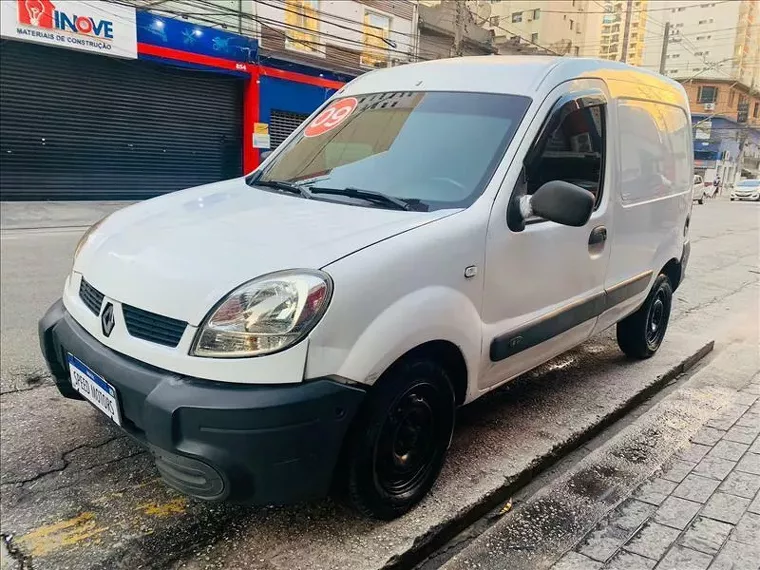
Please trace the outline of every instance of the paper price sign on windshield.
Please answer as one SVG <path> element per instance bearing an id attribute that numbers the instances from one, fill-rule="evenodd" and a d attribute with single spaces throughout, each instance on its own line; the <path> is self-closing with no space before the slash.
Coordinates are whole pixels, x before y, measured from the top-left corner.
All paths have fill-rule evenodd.
<path id="1" fill-rule="evenodd" d="M 358 103 L 357 98 L 349 97 L 335 102 L 330 105 L 317 116 L 306 128 L 304 132 L 304 137 L 315 137 L 326 133 L 341 124 L 354 110 Z"/>

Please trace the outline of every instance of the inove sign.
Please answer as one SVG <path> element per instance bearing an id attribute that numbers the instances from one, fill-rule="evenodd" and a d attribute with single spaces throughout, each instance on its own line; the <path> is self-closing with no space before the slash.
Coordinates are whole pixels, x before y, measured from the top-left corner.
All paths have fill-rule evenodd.
<path id="1" fill-rule="evenodd" d="M 134 8 L 100 1 L 55 0 L 1 0 L 0 5 L 0 35 L 6 38 L 133 59 L 137 57 L 136 16 Z"/>

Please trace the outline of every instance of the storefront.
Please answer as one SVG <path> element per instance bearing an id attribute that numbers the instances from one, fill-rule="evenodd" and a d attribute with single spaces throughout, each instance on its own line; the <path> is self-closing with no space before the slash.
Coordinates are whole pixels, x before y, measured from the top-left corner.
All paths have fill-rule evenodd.
<path id="1" fill-rule="evenodd" d="M 244 95 L 248 76 L 245 62 L 256 55 L 256 42 L 217 30 L 163 18 L 118 5 L 68 2 L 58 10 L 52 2 L 42 2 L 30 13 L 27 2 L 3 2 L 3 37 L 22 41 L 4 41 L 0 51 L 0 191 L 3 199 L 73 199 L 144 198 L 241 174 L 242 170 L 242 120 Z"/>
<path id="2" fill-rule="evenodd" d="M 59 9 L 48 0 L 33 3 L 17 0 L 0 3 L 3 39 L 0 51 L 0 200 L 72 199 L 139 199 L 240 175 L 258 166 L 261 152 L 275 147 L 347 80 L 319 70 L 267 59 L 265 66 L 257 62 L 258 46 L 255 40 L 227 32 L 118 5 L 89 2 L 68 2 Z"/>

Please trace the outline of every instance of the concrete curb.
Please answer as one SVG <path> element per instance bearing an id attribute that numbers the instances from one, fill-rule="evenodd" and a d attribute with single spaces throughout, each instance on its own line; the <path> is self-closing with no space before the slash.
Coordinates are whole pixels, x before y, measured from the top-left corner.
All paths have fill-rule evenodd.
<path id="1" fill-rule="evenodd" d="M 453 518 L 434 528 L 416 540 L 412 548 L 391 560 L 383 566 L 383 570 L 399 570 L 412 568 L 475 522 L 483 517 L 510 498 L 514 493 L 527 484 L 539 474 L 594 437 L 627 414 L 641 403 L 656 393 L 668 383 L 689 370 L 714 349 L 715 340 L 711 340 L 668 370 L 647 387 L 626 400 L 613 410 L 600 418 L 598 422 L 579 432 L 551 450 L 548 454 L 538 458 L 514 476 L 506 480 L 503 486 L 493 491 L 466 509 L 461 511 Z"/>

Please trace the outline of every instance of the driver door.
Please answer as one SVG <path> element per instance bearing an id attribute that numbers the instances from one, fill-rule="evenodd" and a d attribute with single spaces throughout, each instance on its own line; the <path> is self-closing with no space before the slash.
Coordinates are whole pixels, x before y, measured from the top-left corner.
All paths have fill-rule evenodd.
<path id="1" fill-rule="evenodd" d="M 479 382 L 481 390 L 489 389 L 542 363 L 589 338 L 604 304 L 604 280 L 610 253 L 610 168 L 605 168 L 611 157 L 606 87 L 599 81 L 584 80 L 573 83 L 587 87 L 578 94 L 569 84 L 545 102 L 547 117 L 537 135 L 524 151 L 523 166 L 515 186 L 508 189 L 503 187 L 491 213 L 486 250 L 486 265 L 482 313 L 485 326 L 481 376 Z M 522 220 L 518 205 L 520 196 L 533 194 L 544 182 L 562 180 L 584 187 L 595 195 L 595 209 L 584 227 L 572 227 L 535 217 Z"/>

